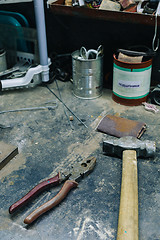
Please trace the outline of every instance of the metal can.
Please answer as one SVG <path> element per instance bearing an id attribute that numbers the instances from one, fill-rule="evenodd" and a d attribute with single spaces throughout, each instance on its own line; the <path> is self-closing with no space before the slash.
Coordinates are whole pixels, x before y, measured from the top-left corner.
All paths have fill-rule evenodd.
<path id="1" fill-rule="evenodd" d="M 72 53 L 72 67 L 73 87 L 73 92 L 76 97 L 84 99 L 93 99 L 101 96 L 102 95 L 103 83 L 103 55 L 99 56 L 95 59 L 85 59 L 81 57 L 80 56 L 80 51 L 78 50 Z"/>

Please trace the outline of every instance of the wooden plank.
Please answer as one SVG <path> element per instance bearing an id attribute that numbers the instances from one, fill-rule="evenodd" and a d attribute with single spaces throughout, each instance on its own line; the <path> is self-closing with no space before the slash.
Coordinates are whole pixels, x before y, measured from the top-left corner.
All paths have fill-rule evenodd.
<path id="1" fill-rule="evenodd" d="M 18 147 L 5 143 L 1 141 L 0 142 L 0 170 L 13 158 L 18 154 Z"/>
<path id="2" fill-rule="evenodd" d="M 12 4 L 16 3 L 29 2 L 34 1 L 32 0 L 0 0 L 0 4 Z"/>

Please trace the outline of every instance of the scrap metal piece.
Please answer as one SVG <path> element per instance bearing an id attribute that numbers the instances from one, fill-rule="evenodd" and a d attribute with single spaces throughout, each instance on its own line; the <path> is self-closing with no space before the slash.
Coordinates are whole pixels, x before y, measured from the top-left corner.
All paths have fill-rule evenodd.
<path id="1" fill-rule="evenodd" d="M 97 127 L 97 130 L 104 133 L 114 136 L 119 137 L 127 136 L 131 136 L 135 137 L 140 138 L 146 129 L 146 123 L 128 119 L 115 116 L 116 115 L 106 115 L 100 122 Z"/>
<path id="2" fill-rule="evenodd" d="M 1 71 L 0 74 L 0 78 L 4 76 L 12 73 L 19 70 L 19 67 L 15 67 L 8 69 L 4 71 Z"/>
<path id="3" fill-rule="evenodd" d="M 0 124 L 0 129 L 2 129 L 13 128 L 11 127 L 13 126 L 9 125 Z"/>

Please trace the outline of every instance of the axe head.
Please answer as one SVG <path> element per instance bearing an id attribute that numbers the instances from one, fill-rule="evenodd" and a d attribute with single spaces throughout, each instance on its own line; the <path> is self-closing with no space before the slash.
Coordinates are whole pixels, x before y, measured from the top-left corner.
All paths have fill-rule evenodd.
<path id="1" fill-rule="evenodd" d="M 153 157 L 156 151 L 156 145 L 154 141 L 150 141 L 148 140 L 142 141 L 134 137 L 130 136 L 126 136 L 126 137 L 117 138 L 113 138 L 103 141 L 103 150 L 104 154 L 115 156 L 122 157 L 122 152 L 125 150 L 135 150 L 137 153 L 137 157 L 141 157 L 146 158 Z"/>

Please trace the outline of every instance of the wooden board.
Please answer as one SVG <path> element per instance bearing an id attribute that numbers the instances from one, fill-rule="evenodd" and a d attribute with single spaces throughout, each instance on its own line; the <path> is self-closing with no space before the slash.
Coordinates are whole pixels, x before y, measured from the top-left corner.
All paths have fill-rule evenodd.
<path id="1" fill-rule="evenodd" d="M 53 14 L 61 15 L 65 15 L 89 19 L 91 20 L 95 20 L 96 18 L 96 21 L 100 20 L 114 22 L 118 22 L 130 24 L 137 24 L 151 26 L 155 26 L 155 16 L 151 14 L 142 14 L 135 12 L 114 11 L 109 10 L 105 10 L 90 8 L 66 6 L 64 4 L 64 0 L 58 0 L 50 4 L 50 8 Z M 158 16 L 157 19 L 157 24 L 159 27 L 160 23 L 160 16 Z"/>
<path id="2" fill-rule="evenodd" d="M 5 143 L 1 141 L 0 142 L 0 170 L 13 158 L 18 154 L 18 147 Z"/>

